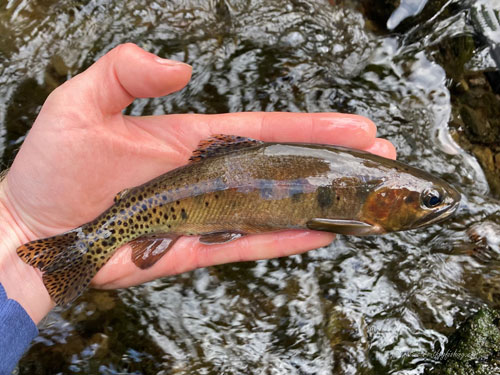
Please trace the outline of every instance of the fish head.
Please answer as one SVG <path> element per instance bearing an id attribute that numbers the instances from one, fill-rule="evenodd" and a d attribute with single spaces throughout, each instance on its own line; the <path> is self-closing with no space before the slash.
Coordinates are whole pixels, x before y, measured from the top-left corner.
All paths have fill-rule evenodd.
<path id="1" fill-rule="evenodd" d="M 460 193 L 445 181 L 422 171 L 412 168 L 405 168 L 405 173 L 399 173 L 397 177 L 386 180 L 371 191 L 361 209 L 360 216 L 361 221 L 369 223 L 377 228 L 376 232 L 380 233 L 421 228 L 441 221 L 452 215 L 458 207 L 460 200 Z"/>

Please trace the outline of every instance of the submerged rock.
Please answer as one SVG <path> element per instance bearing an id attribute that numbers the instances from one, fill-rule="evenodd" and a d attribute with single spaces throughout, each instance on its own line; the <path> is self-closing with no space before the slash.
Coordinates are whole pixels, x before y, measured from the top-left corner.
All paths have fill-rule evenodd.
<path id="1" fill-rule="evenodd" d="M 493 92 L 482 71 L 478 73 L 468 73 L 462 78 L 459 90 L 464 91 L 452 97 L 454 104 L 454 114 L 451 125 L 455 130 L 455 138 L 465 150 L 469 151 L 477 158 L 485 173 L 493 195 L 500 196 L 500 97 Z"/>
<path id="2" fill-rule="evenodd" d="M 495 374 L 500 372 L 500 332 L 499 323 L 500 315 L 497 311 L 484 307 L 475 314 L 467 319 L 462 325 L 450 338 L 444 354 L 440 357 L 444 361 L 427 374 L 436 375 L 478 375 Z"/>

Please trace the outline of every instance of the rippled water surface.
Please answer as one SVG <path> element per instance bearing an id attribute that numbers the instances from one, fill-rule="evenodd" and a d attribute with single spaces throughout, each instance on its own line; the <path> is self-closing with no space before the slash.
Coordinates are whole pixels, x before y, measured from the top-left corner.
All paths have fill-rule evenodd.
<path id="1" fill-rule="evenodd" d="M 10 0 L 0 4 L 0 133 L 4 167 L 8 165 L 49 91 L 81 71 L 113 47 L 122 42 L 135 42 L 150 52 L 190 63 L 194 68 L 193 80 L 185 90 L 165 98 L 137 100 L 126 110 L 133 115 L 192 112 L 211 113 L 242 111 L 340 111 L 365 115 L 378 123 L 379 135 L 388 138 L 397 146 L 400 159 L 446 178 L 463 193 L 463 205 L 454 219 L 425 230 L 367 238 L 339 237 L 330 247 L 283 259 L 210 267 L 125 290 L 88 292 L 70 310 L 53 312 L 41 326 L 40 334 L 19 365 L 19 374 L 75 373 L 82 374 L 420 374 L 433 363 L 433 354 L 443 352 L 447 336 L 459 323 L 485 303 L 498 308 L 500 275 L 499 202 L 492 197 L 479 164 L 456 145 L 446 126 L 454 114 L 448 88 L 450 81 L 435 55 L 441 42 L 470 34 L 467 7 L 460 8 L 459 1 L 447 1 L 447 16 L 433 18 L 401 34 L 376 31 L 355 2 L 299 0 L 154 1 Z M 478 50 L 469 63 L 479 70 L 493 66 L 486 52 Z"/>

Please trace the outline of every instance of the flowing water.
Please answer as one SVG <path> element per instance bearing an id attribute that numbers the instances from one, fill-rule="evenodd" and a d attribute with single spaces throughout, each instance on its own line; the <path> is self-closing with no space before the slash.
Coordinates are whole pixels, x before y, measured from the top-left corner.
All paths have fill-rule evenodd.
<path id="1" fill-rule="evenodd" d="M 380 135 L 394 142 L 401 160 L 446 178 L 463 193 L 463 204 L 455 218 L 425 230 L 369 238 L 339 237 L 331 246 L 288 258 L 211 267 L 118 291 L 89 291 L 68 310 L 55 310 L 40 327 L 40 334 L 19 364 L 18 374 L 422 374 L 443 351 L 448 333 L 485 303 L 499 308 L 500 286 L 500 202 L 490 194 L 483 172 L 475 159 L 460 149 L 449 134 L 447 125 L 453 113 L 445 70 L 434 61 L 435 45 L 471 33 L 467 6 L 459 7 L 459 1 L 449 1 L 443 6 L 453 10 L 445 17 L 435 17 L 401 34 L 376 31 L 357 8 L 358 3 L 321 0 L 161 0 L 146 2 L 135 0 L 9 0 L 0 4 L 0 145 L 4 166 L 8 166 L 49 91 L 90 65 L 118 43 L 133 42 L 151 52 L 193 64 L 193 79 L 185 90 L 164 98 L 136 100 L 126 111 L 133 115 L 194 112 L 213 113 L 244 111 L 337 111 L 361 114 L 376 121 Z M 495 66 L 485 51 L 477 51 L 470 63 L 476 71 Z"/>

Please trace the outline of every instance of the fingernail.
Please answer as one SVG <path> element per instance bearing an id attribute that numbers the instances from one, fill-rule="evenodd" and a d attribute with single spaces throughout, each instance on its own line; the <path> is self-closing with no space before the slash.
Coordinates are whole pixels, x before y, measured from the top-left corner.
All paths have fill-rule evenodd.
<path id="1" fill-rule="evenodd" d="M 376 138 L 373 144 L 365 149 L 365 151 L 387 158 L 392 159 L 396 159 L 397 151 L 390 141 L 380 138 Z"/>
<path id="2" fill-rule="evenodd" d="M 191 67 L 190 65 L 179 61 L 161 58 L 160 57 L 156 57 L 155 60 L 158 63 L 163 65 L 174 66 L 182 66 L 182 65 L 186 66 Z"/>

